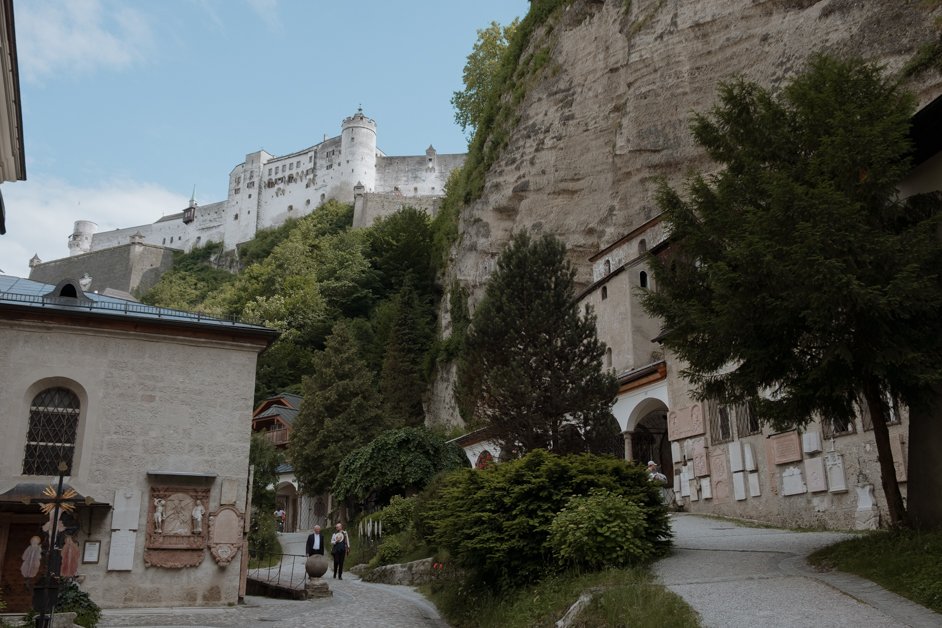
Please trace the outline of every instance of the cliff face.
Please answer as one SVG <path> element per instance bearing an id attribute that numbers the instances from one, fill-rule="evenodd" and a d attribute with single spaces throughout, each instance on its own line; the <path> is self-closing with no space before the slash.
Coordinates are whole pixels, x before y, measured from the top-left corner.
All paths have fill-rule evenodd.
<path id="1" fill-rule="evenodd" d="M 452 275 L 470 288 L 474 303 L 512 231 L 524 228 L 556 235 L 567 244 L 580 284 L 592 281 L 588 257 L 658 213 L 654 199 L 657 177 L 677 184 L 692 170 L 712 167 L 689 136 L 690 114 L 708 109 L 715 100 L 717 82 L 740 75 L 774 89 L 800 70 L 807 56 L 819 51 L 858 56 L 885 64 L 890 71 L 899 70 L 922 44 L 935 36 L 930 26 L 940 10 L 931 11 L 919 0 L 576 0 L 532 36 L 527 53 L 548 50 L 549 57 L 532 79 L 505 148 L 487 174 L 483 196 L 462 212 L 459 241 L 452 253 Z M 433 388 L 429 410 L 433 421 L 454 422 L 449 377 L 441 375 Z M 931 73 L 912 86 L 922 105 L 942 92 L 942 77 Z"/>
<path id="2" fill-rule="evenodd" d="M 880 2 L 864 0 L 577 0 L 553 19 L 530 41 L 530 51 L 549 49 L 549 58 L 531 84 L 505 149 L 488 173 L 483 196 L 462 213 L 461 239 L 453 255 L 455 275 L 475 291 L 489 275 L 495 259 L 513 230 L 525 228 L 551 233 L 567 242 L 580 282 L 590 281 L 588 257 L 658 212 L 653 197 L 657 176 L 677 183 L 691 170 L 711 167 L 691 140 L 688 123 L 692 112 L 707 110 L 714 102 L 717 82 L 740 75 L 774 89 L 799 70 L 809 55 L 818 51 L 863 56 L 898 71 L 922 43 L 932 38 L 932 15 L 919 0 Z M 942 92 L 942 79 L 936 74 L 913 86 L 923 103 Z"/>

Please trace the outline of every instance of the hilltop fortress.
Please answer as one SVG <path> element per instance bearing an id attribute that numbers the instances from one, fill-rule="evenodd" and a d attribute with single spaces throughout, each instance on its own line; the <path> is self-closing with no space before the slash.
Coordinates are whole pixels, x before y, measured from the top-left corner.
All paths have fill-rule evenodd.
<path id="1" fill-rule="evenodd" d="M 341 134 L 305 149 L 282 156 L 274 156 L 262 150 L 247 154 L 244 162 L 234 167 L 229 175 L 228 195 L 225 200 L 198 207 L 193 199 L 183 211 L 166 215 L 153 223 L 102 232 L 89 220 L 77 220 L 68 244 L 72 258 L 133 243 L 186 251 L 209 242 L 223 242 L 226 250 L 233 250 L 239 244 L 253 239 L 258 230 L 280 226 L 288 219 L 306 216 L 330 198 L 355 205 L 354 226 L 367 226 L 381 216 L 392 213 L 404 206 L 412 206 L 434 214 L 450 172 L 464 163 L 465 154 L 439 155 L 431 145 L 421 156 L 387 156 L 377 148 L 376 122 L 359 111 L 342 121 Z M 35 270 L 45 265 L 34 259 L 30 266 Z"/>

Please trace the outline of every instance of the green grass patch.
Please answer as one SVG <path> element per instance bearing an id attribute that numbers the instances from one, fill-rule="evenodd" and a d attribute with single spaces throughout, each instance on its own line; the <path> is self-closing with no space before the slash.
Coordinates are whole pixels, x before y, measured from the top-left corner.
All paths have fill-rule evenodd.
<path id="1" fill-rule="evenodd" d="M 834 568 L 861 576 L 877 583 L 889 590 L 938 612 L 942 611 L 942 531 L 925 532 L 903 531 L 882 531 L 839 543 L 817 551 L 808 558 L 812 564 L 824 568 Z"/>
<path id="2" fill-rule="evenodd" d="M 445 580 L 423 587 L 423 592 L 432 599 L 449 622 L 455 627 L 510 628 L 553 627 L 584 591 L 597 590 L 591 602 L 584 608 L 575 625 L 596 628 L 615 626 L 682 628 L 700 626 L 698 616 L 681 598 L 653 581 L 647 570 L 641 567 L 630 569 L 615 569 L 591 573 L 571 572 L 548 578 L 535 585 L 523 588 L 501 596 L 470 588 L 459 580 Z"/>
<path id="3" fill-rule="evenodd" d="M 250 557 L 248 568 L 251 569 L 265 569 L 273 567 L 279 563 L 281 557 L 279 554 L 267 555 L 260 557 Z"/>

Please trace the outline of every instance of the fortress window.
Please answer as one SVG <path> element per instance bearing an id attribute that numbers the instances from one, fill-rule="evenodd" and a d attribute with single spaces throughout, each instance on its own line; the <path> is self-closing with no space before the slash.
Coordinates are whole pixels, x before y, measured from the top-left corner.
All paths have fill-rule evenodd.
<path id="1" fill-rule="evenodd" d="M 294 205 L 289 204 L 287 208 L 288 211 L 292 211 L 294 209 L 293 206 Z"/>
<path id="2" fill-rule="evenodd" d="M 301 167 L 301 162 L 299 159 L 296 163 L 296 167 L 299 168 Z"/>
<path id="3" fill-rule="evenodd" d="M 294 163 L 290 163 L 289 166 L 289 170 L 293 170 L 294 168 Z"/>
<path id="4" fill-rule="evenodd" d="M 608 291 L 606 286 L 603 286 L 601 290 L 601 298 L 602 300 L 606 300 L 608 296 Z"/>
<path id="5" fill-rule="evenodd" d="M 237 186 L 234 190 L 234 194 L 239 194 L 241 191 L 242 190 L 238 187 Z"/>
<path id="6" fill-rule="evenodd" d="M 235 184 L 238 185 L 241 183 L 241 176 L 237 176 L 235 180 Z"/>
<path id="7" fill-rule="evenodd" d="M 325 194 L 322 193 L 320 196 L 320 200 L 322 203 L 325 199 L 326 198 Z"/>
<path id="8" fill-rule="evenodd" d="M 249 175 L 249 180 L 254 179 L 254 171 L 251 171 Z"/>
<path id="9" fill-rule="evenodd" d="M 234 220 L 238 220 L 239 219 L 239 215 L 240 214 L 236 213 L 233 218 Z"/>
<path id="10" fill-rule="evenodd" d="M 171 236 L 170 241 L 171 245 L 174 241 L 174 237 L 172 236 Z"/>
<path id="11" fill-rule="evenodd" d="M 306 199 L 305 205 L 308 206 L 309 206 L 311 202 L 310 199 Z"/>
<path id="12" fill-rule="evenodd" d="M 604 265 L 604 271 L 605 275 L 607 275 L 611 273 L 611 264 L 610 260 L 605 260 Z"/>
<path id="13" fill-rule="evenodd" d="M 162 245 L 166 245 L 167 241 L 166 243 L 166 238 L 163 238 L 162 243 Z"/>
<path id="14" fill-rule="evenodd" d="M 271 176 L 272 174 L 272 168 L 268 168 L 268 176 Z"/>
<path id="15" fill-rule="evenodd" d="M 281 171 L 283 174 L 286 170 L 286 166 L 283 164 L 281 167 Z"/>
<path id="16" fill-rule="evenodd" d="M 612 351 L 611 347 L 606 349 L 605 357 L 606 367 L 608 368 L 612 368 Z"/>
<path id="17" fill-rule="evenodd" d="M 645 239 L 641 239 L 638 244 L 638 254 L 640 255 L 644 254 L 647 250 L 647 246 L 646 241 Z"/>
<path id="18" fill-rule="evenodd" d="M 648 286 L 648 279 L 647 274 L 645 271 L 641 271 L 640 275 L 639 276 L 639 283 L 640 287 L 645 288 L 649 287 Z"/>

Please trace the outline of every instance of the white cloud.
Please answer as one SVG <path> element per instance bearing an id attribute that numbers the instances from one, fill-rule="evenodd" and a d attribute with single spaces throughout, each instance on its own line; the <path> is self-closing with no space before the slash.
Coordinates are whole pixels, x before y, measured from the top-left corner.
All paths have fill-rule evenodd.
<path id="1" fill-rule="evenodd" d="M 62 73 L 87 73 L 100 68 L 123 70 L 145 59 L 153 48 L 154 38 L 151 26 L 143 13 L 123 3 L 90 0 L 48 1 L 33 0 L 17 4 L 16 20 L 18 56 L 21 73 L 27 81 L 37 83 L 50 76 Z"/>
<path id="2" fill-rule="evenodd" d="M 28 260 L 36 253 L 44 262 L 68 256 L 67 238 L 72 232 L 74 221 L 84 219 L 97 223 L 99 231 L 136 226 L 154 222 L 162 216 L 182 210 L 189 203 L 186 197 L 169 191 L 155 184 L 128 180 L 106 182 L 93 187 L 77 187 L 58 179 L 36 177 L 24 182 L 4 184 L 2 190 L 6 211 L 7 234 L 0 237 L 0 268 L 8 275 L 29 277 Z"/>

